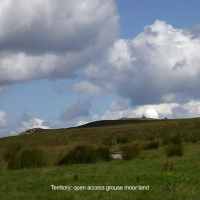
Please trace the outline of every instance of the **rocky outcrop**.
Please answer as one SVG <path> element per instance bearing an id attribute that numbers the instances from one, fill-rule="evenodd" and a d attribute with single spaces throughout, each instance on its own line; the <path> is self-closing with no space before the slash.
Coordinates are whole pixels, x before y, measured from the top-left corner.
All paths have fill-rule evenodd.
<path id="1" fill-rule="evenodd" d="M 33 129 L 29 129 L 20 133 L 19 135 L 24 135 L 36 133 L 42 131 L 40 130 L 44 130 L 41 128 L 31 128 Z"/>

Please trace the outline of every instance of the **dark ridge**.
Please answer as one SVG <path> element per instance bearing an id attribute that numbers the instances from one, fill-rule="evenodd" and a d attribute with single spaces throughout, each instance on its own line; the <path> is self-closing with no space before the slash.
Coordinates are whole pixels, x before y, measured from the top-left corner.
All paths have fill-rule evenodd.
<path id="1" fill-rule="evenodd" d="M 113 120 L 104 120 L 91 122 L 86 124 L 75 127 L 68 128 L 68 129 L 83 128 L 102 127 L 105 126 L 122 125 L 124 124 L 141 123 L 145 123 L 159 121 L 163 121 L 167 119 L 157 119 L 141 118 L 121 118 L 123 119 Z"/>

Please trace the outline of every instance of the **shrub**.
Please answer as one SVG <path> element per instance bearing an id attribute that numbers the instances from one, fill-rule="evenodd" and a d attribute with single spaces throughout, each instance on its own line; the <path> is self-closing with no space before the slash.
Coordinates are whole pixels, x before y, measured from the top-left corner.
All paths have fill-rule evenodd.
<path id="1" fill-rule="evenodd" d="M 171 145 L 167 146 L 166 151 L 168 157 L 177 156 L 182 156 L 183 154 L 183 148 L 182 144 L 169 144 Z"/>
<path id="2" fill-rule="evenodd" d="M 124 160 L 131 160 L 139 156 L 141 153 L 142 148 L 139 142 L 134 143 L 136 144 L 130 145 L 129 145 L 122 147 L 122 155 Z"/>

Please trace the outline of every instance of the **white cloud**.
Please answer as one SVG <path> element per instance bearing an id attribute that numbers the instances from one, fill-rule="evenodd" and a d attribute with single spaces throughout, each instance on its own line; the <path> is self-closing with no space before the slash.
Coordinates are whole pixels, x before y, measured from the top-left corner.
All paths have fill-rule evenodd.
<path id="1" fill-rule="evenodd" d="M 114 42 L 118 35 L 118 16 L 114 1 L 100 0 L 71 0 L 65 1 L 37 0 L 24 2 L 23 0 L 6 1 L 0 0 L 0 86 L 5 86 L 10 84 L 44 78 L 52 79 L 65 78 L 73 78 L 75 71 L 88 65 L 93 60 L 99 60 L 103 54 Z"/>
<path id="2" fill-rule="evenodd" d="M 41 119 L 37 118 L 35 118 L 31 117 L 26 111 L 21 114 L 21 115 L 16 121 L 13 126 L 11 132 L 10 130 L 10 134 L 12 131 L 12 135 L 13 133 L 18 134 L 19 134 L 19 133 L 28 129 L 35 128 L 39 128 L 48 129 L 50 128 L 50 124 L 46 125 L 45 126 L 45 121 Z"/>
<path id="3" fill-rule="evenodd" d="M 118 100 L 111 102 L 108 109 L 109 110 L 113 112 L 114 111 L 122 111 L 127 109 L 127 106 L 122 100 L 118 99 Z"/>
<path id="4" fill-rule="evenodd" d="M 89 123 L 88 121 L 81 120 L 77 122 L 76 125 L 77 126 L 79 126 Z"/>
<path id="5" fill-rule="evenodd" d="M 200 117 L 200 101 L 191 101 L 184 104 L 172 103 L 156 104 L 158 105 L 150 104 L 141 106 L 137 106 L 133 108 L 130 107 L 124 110 L 108 110 L 103 114 L 97 113 L 93 115 L 89 121 L 108 120 L 112 120 L 119 119 L 124 117 L 131 118 L 141 118 L 143 114 L 146 109 L 151 108 L 155 109 L 158 113 L 160 119 L 164 119 L 165 117 L 173 119 L 178 118 L 187 118 Z"/>
<path id="6" fill-rule="evenodd" d="M 92 116 L 86 120 L 80 119 L 75 119 L 81 116 L 88 116 L 89 109 L 90 105 L 87 101 L 81 102 L 79 100 L 75 100 L 71 107 L 67 109 L 62 112 L 60 117 L 61 121 L 54 123 L 37 118 L 31 117 L 27 112 L 23 112 L 17 120 L 12 123 L 8 120 L 6 112 L 0 110 L 0 135 L 1 137 L 5 136 L 16 135 L 28 129 L 35 128 L 37 127 L 46 129 L 55 128 L 61 128 L 61 127 L 65 128 L 79 126 L 93 121 L 104 120 L 112 120 L 119 119 L 124 117 L 133 118 L 141 118 L 143 113 L 146 109 L 151 108 L 157 110 L 160 119 L 164 119 L 166 117 L 170 119 L 181 118 L 187 118 L 200 117 L 200 101 L 195 101 L 193 100 L 183 104 L 173 103 L 167 103 L 155 105 L 149 104 L 143 106 L 129 107 L 127 105 L 126 109 L 120 109 L 106 110 L 103 114 L 97 113 Z M 114 104 L 118 101 L 113 101 L 110 105 Z"/>
<path id="7" fill-rule="evenodd" d="M 105 54 L 105 59 L 98 63 L 93 63 L 84 70 L 84 74 L 91 83 L 97 85 L 106 91 L 111 91 L 123 97 L 130 99 L 133 106 L 148 104 L 175 103 L 183 103 L 200 97 L 200 78 L 200 67 L 199 69 L 200 58 L 198 52 L 200 52 L 200 37 L 194 37 L 193 31 L 191 30 L 176 29 L 162 21 L 157 20 L 154 24 L 145 27 L 143 32 L 131 40 L 127 40 L 118 39 L 115 43 Z"/>
<path id="8" fill-rule="evenodd" d="M 82 102 L 76 99 L 70 107 L 61 111 L 59 119 L 63 121 L 67 120 L 71 120 L 79 117 L 87 116 L 89 115 L 89 111 L 91 107 L 91 103 L 90 102 L 86 100 Z"/>
<path id="9" fill-rule="evenodd" d="M 102 94 L 106 94 L 105 93 L 102 88 L 94 84 L 90 83 L 87 81 L 83 81 L 79 83 L 77 83 L 71 87 L 71 91 L 78 93 L 82 93 L 88 96 L 93 97 L 98 97 L 104 95 Z"/>
<path id="10" fill-rule="evenodd" d="M 24 130 L 34 128 L 39 128 L 48 129 L 49 127 L 48 126 L 44 126 L 43 124 L 44 120 L 36 118 L 31 118 L 30 120 L 26 121 L 22 121 L 23 127 L 24 128 L 26 129 Z"/>
<path id="11" fill-rule="evenodd" d="M 9 120 L 8 120 L 6 112 L 2 111 L 0 111 L 0 129 L 7 127 L 9 124 Z"/>
<path id="12" fill-rule="evenodd" d="M 28 129 L 35 128 L 37 127 L 40 128 L 46 129 L 51 128 L 51 124 L 50 123 L 38 118 L 34 118 L 30 116 L 27 112 L 23 112 L 18 119 L 17 119 L 13 122 L 9 121 L 7 116 L 6 112 L 2 111 L 0 111 L 0 137 L 13 135 L 17 135 L 22 132 Z"/>
<path id="13" fill-rule="evenodd" d="M 181 105 L 174 107 L 172 113 L 173 111 L 173 116 L 177 118 L 187 118 L 200 117 L 200 101 L 195 101 L 193 100 L 189 102 L 182 105 Z"/>

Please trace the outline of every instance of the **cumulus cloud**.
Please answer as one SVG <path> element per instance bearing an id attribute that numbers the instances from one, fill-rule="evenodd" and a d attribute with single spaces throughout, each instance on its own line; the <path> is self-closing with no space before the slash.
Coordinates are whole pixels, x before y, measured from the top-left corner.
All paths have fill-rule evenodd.
<path id="1" fill-rule="evenodd" d="M 17 135 L 22 132 L 28 129 L 35 128 L 40 128 L 47 129 L 52 127 L 53 125 L 52 123 L 38 118 L 34 118 L 29 115 L 26 111 L 22 112 L 20 116 L 14 121 L 13 122 L 9 121 L 7 116 L 6 112 L 2 111 L 0 111 L 0 137 L 4 136 Z"/>
<path id="2" fill-rule="evenodd" d="M 15 125 L 18 131 L 18 132 L 22 132 L 21 131 L 33 128 L 42 128 L 46 129 L 50 128 L 49 123 L 47 123 L 44 120 L 38 118 L 34 118 L 30 116 L 27 112 L 23 112 L 20 117 L 16 120 L 16 124 Z M 48 126 L 46 126 L 47 124 L 48 124 Z M 45 122 L 46 124 L 45 126 Z"/>
<path id="3" fill-rule="evenodd" d="M 88 123 L 90 122 L 82 120 L 80 122 L 79 120 L 76 124 L 76 126 L 80 126 Z"/>
<path id="4" fill-rule="evenodd" d="M 0 111 L 0 129 L 7 127 L 9 124 L 9 120 L 8 120 L 6 112 L 2 111 Z"/>
<path id="5" fill-rule="evenodd" d="M 6 1 L 0 0 L 0 86 L 5 86 L 10 84 L 44 78 L 52 79 L 65 78 L 73 78 L 76 70 L 89 64 L 91 60 L 98 60 L 102 55 L 118 36 L 118 16 L 114 1 L 100 0 L 80 0 L 56 1 L 46 0 L 42 1 L 38 0 L 24 2 L 23 0 Z"/>
<path id="6" fill-rule="evenodd" d="M 71 120 L 76 118 L 84 116 L 88 116 L 89 115 L 89 111 L 91 107 L 91 103 L 90 102 L 86 100 L 82 102 L 81 101 L 76 99 L 73 103 L 68 109 L 64 109 L 60 114 L 60 115 L 59 119 L 63 121 L 67 120 Z"/>
<path id="7" fill-rule="evenodd" d="M 106 53 L 105 59 L 99 63 L 93 63 L 84 70 L 84 74 L 90 82 L 100 86 L 100 87 L 106 91 L 113 91 L 122 97 L 130 99 L 132 106 L 151 104 L 171 103 L 176 102 L 181 104 L 200 97 L 200 90 L 199 86 L 200 82 L 200 67 L 199 69 L 200 58 L 198 52 L 200 52 L 200 37 L 197 37 L 198 29 L 193 30 L 176 29 L 163 21 L 156 20 L 154 24 L 145 27 L 143 32 L 136 37 L 130 40 L 118 39 L 115 43 Z"/>
<path id="8" fill-rule="evenodd" d="M 111 102 L 108 109 L 110 111 L 122 111 L 127 109 L 128 107 L 122 100 L 118 99 L 118 100 Z"/>
<path id="9" fill-rule="evenodd" d="M 82 82 L 74 84 L 71 88 L 71 90 L 72 92 L 81 93 L 90 97 L 98 97 L 106 93 L 103 91 L 105 90 L 101 89 L 101 87 L 91 83 L 87 81 L 82 81 Z"/>
<path id="10" fill-rule="evenodd" d="M 184 104 L 172 103 L 156 104 L 158 105 L 152 104 L 147 104 L 142 106 L 128 107 L 124 110 L 106 110 L 103 114 L 99 113 L 94 114 L 88 122 L 102 120 L 114 120 L 126 117 L 129 118 L 141 118 L 145 110 L 149 108 L 155 109 L 158 113 L 159 115 L 159 119 L 163 119 L 166 117 L 171 119 L 182 118 L 187 118 L 200 117 L 200 101 L 195 101 L 191 101 Z M 81 124 L 82 122 L 83 121 L 79 121 L 79 123 Z M 114 100 L 111 104 L 115 102 Z"/>

